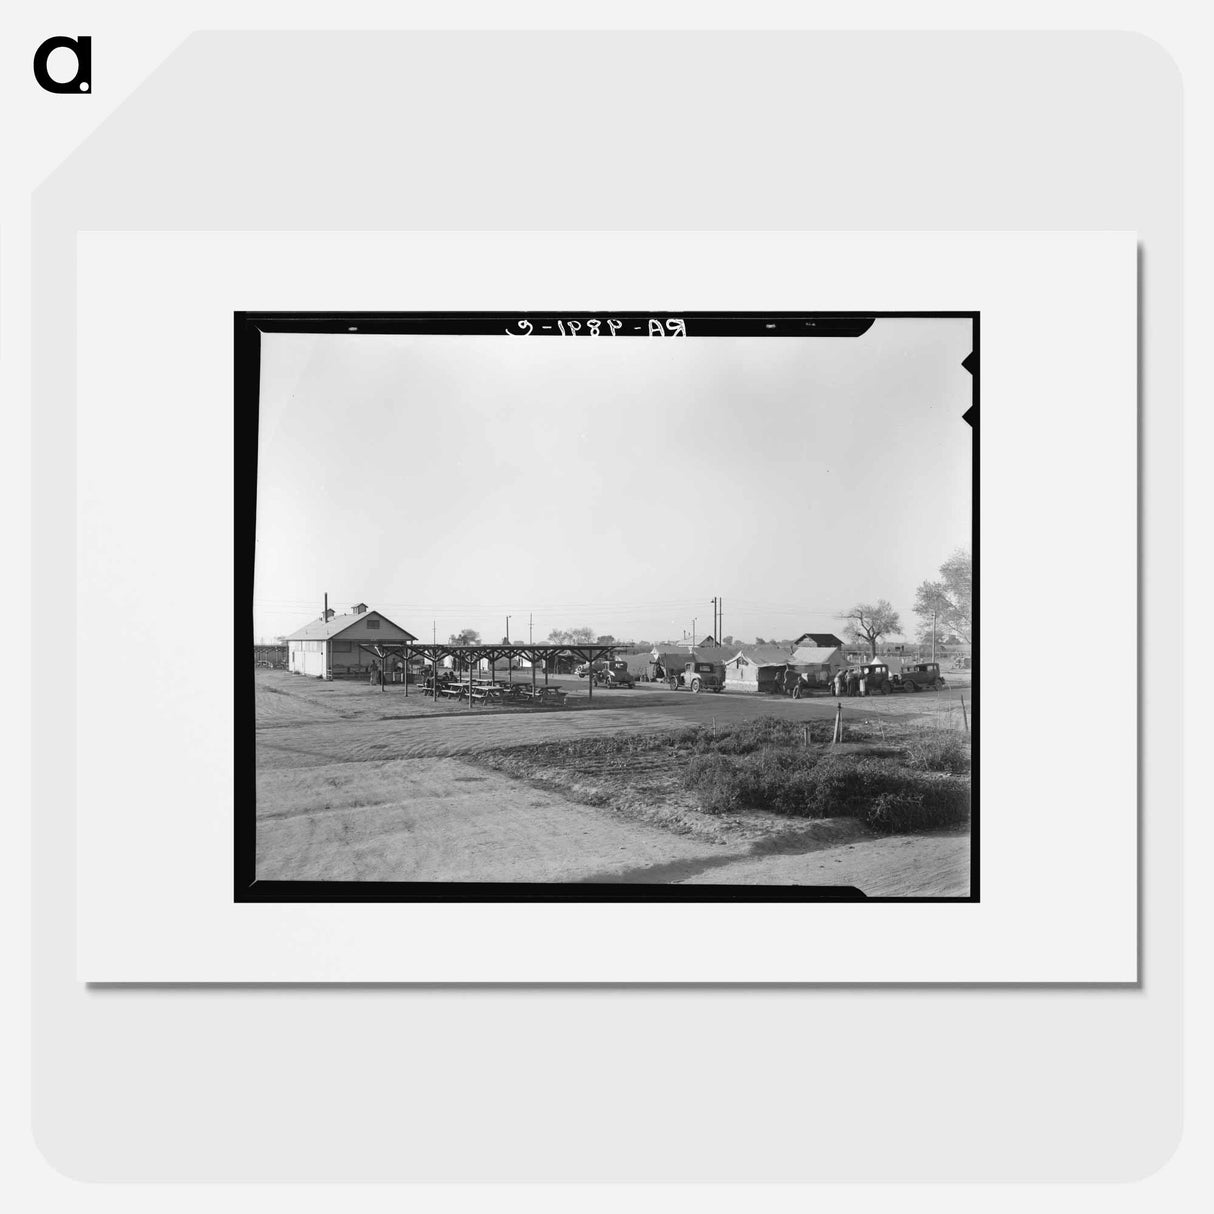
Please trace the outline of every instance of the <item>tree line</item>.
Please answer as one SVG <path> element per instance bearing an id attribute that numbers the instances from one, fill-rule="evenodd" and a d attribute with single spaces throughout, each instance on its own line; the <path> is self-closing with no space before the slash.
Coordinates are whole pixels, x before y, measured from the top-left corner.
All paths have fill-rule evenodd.
<path id="1" fill-rule="evenodd" d="M 913 611 L 918 618 L 917 636 L 921 644 L 945 645 L 972 642 L 972 559 L 969 550 L 957 549 L 939 568 L 937 578 L 924 580 L 916 590 Z M 874 602 L 862 602 L 841 613 L 850 640 L 869 649 L 870 657 L 874 658 L 881 639 L 901 634 L 902 628 L 899 612 L 885 598 Z M 552 629 L 545 643 L 564 645 L 616 644 L 616 638 L 609 634 L 598 634 L 588 626 Z M 454 645 L 476 645 L 482 643 L 480 633 L 472 628 L 450 635 L 448 643 Z M 721 646 L 728 648 L 744 643 L 730 634 L 720 639 Z M 757 636 L 754 644 L 791 644 L 791 641 L 766 640 Z M 634 641 L 639 648 L 651 648 L 650 641 Z"/>

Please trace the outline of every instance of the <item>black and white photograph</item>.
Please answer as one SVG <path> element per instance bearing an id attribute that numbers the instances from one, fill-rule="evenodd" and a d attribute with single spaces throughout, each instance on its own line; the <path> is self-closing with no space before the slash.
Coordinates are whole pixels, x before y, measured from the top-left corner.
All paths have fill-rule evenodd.
<path id="1" fill-rule="evenodd" d="M 237 430 L 257 446 L 241 522 L 251 597 L 236 612 L 253 625 L 253 698 L 238 678 L 238 745 L 252 750 L 255 785 L 237 800 L 237 898 L 827 899 L 976 897 L 974 483 L 978 317 L 973 314 L 470 314 L 422 315 L 237 315 Z"/>

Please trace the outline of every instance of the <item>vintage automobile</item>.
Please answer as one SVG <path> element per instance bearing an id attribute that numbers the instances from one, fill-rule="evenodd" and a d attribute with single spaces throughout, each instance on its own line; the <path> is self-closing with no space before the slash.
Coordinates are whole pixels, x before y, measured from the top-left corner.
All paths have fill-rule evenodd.
<path id="1" fill-rule="evenodd" d="M 880 693 L 887 695 L 891 693 L 895 686 L 887 665 L 879 662 L 862 665 L 856 670 L 863 691 L 859 694 L 872 695 Z"/>
<path id="2" fill-rule="evenodd" d="M 725 668 L 723 662 L 687 661 L 682 671 L 672 672 L 668 669 L 667 682 L 672 689 L 688 689 L 695 693 L 705 691 L 722 692 L 725 684 Z"/>
<path id="3" fill-rule="evenodd" d="M 925 689 L 933 689 L 945 686 L 945 680 L 940 671 L 938 663 L 918 663 L 904 668 L 899 683 L 901 687 L 913 691 L 919 691 Z"/>
<path id="4" fill-rule="evenodd" d="M 610 688 L 633 688 L 635 681 L 628 668 L 627 662 L 617 659 L 606 665 L 595 669 L 593 677 L 595 686 Z"/>

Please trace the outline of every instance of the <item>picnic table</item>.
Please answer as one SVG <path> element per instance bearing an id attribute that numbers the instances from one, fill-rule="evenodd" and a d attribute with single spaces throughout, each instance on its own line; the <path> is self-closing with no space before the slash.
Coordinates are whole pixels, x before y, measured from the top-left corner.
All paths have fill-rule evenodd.
<path id="1" fill-rule="evenodd" d="M 519 695 L 536 703 L 547 703 L 562 706 L 567 693 L 563 689 L 538 686 L 533 688 L 526 685 L 522 685 Z"/>

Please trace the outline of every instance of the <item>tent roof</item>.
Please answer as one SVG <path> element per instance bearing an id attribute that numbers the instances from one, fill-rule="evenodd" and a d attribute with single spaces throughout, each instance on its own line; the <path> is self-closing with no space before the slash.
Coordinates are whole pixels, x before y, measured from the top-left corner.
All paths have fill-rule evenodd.
<path id="1" fill-rule="evenodd" d="M 736 661 L 740 658 L 753 665 L 760 666 L 782 665 L 793 661 L 793 656 L 784 646 L 764 644 L 743 646 L 735 650 L 731 650 L 723 660 L 728 664 Z"/>
<path id="2" fill-rule="evenodd" d="M 843 660 L 839 647 L 815 647 L 803 646 L 796 649 L 790 659 L 794 664 L 828 664 L 834 659 Z"/>

